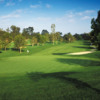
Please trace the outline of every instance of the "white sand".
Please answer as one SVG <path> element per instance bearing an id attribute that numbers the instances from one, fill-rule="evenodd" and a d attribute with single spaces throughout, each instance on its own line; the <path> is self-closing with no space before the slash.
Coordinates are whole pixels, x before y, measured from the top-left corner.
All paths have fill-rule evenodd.
<path id="1" fill-rule="evenodd" d="M 93 51 L 88 51 L 80 52 L 72 53 L 68 53 L 68 55 L 82 55 L 92 53 L 96 50 L 91 50 Z"/>

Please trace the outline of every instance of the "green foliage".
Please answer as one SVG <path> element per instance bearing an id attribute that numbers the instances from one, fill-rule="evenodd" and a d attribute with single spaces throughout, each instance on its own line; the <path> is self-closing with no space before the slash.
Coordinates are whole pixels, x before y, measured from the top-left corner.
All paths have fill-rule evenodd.
<path id="1" fill-rule="evenodd" d="M 12 40 L 12 39 L 9 33 L 8 33 L 4 31 L 2 35 L 1 40 L 2 48 L 4 48 L 6 52 L 6 49 L 8 47 L 9 47 Z"/>
<path id="2" fill-rule="evenodd" d="M 60 39 L 60 34 L 61 33 L 57 32 L 53 35 L 55 35 L 55 41 L 59 41 Z"/>
<path id="3" fill-rule="evenodd" d="M 42 30 L 41 34 L 43 35 L 48 34 L 50 33 L 46 30 Z"/>
<path id="4" fill-rule="evenodd" d="M 67 42 L 71 42 L 75 41 L 75 37 L 72 36 L 71 33 L 68 33 L 64 35 L 64 41 Z"/>
<path id="5" fill-rule="evenodd" d="M 20 27 L 18 27 L 14 25 L 13 25 L 10 27 L 11 31 L 11 35 L 14 41 L 15 36 L 19 34 L 20 34 Z"/>
<path id="6" fill-rule="evenodd" d="M 54 46 L 55 39 L 55 35 L 56 34 L 52 33 L 50 35 L 50 40 L 53 44 Z"/>
<path id="7" fill-rule="evenodd" d="M 62 42 L 63 42 L 63 37 L 60 36 L 60 37 L 59 41 Z"/>
<path id="8" fill-rule="evenodd" d="M 83 40 L 90 40 L 90 34 L 88 33 L 82 33 L 84 34 L 80 34 Z"/>
<path id="9" fill-rule="evenodd" d="M 57 33 L 51 33 L 50 36 L 50 40 L 53 44 L 53 46 L 56 41 L 56 45 L 59 40 L 61 43 L 60 39 L 61 41 L 61 36 L 60 32 L 55 32 Z"/>
<path id="10" fill-rule="evenodd" d="M 27 40 L 29 38 L 29 34 L 26 28 L 24 28 L 22 32 L 22 34 Z"/>
<path id="11" fill-rule="evenodd" d="M 37 44 L 37 38 L 36 37 L 32 37 L 31 42 L 32 46 L 34 46 L 34 44 Z"/>
<path id="12" fill-rule="evenodd" d="M 76 33 L 74 36 L 76 39 L 77 40 L 82 40 L 82 36 L 81 35 Z"/>
<path id="13" fill-rule="evenodd" d="M 27 27 L 29 28 L 24 28 L 22 32 L 22 34 L 26 39 L 31 38 L 31 37 L 33 34 L 34 28 L 32 27 Z"/>
<path id="14" fill-rule="evenodd" d="M 41 35 L 40 38 L 40 42 L 43 46 L 46 41 L 46 37 L 43 35 Z"/>
<path id="15" fill-rule="evenodd" d="M 15 38 L 14 43 L 16 48 L 19 49 L 20 49 L 20 54 L 21 52 L 21 47 L 22 49 L 25 45 L 25 38 L 21 35 L 17 35 Z"/>
<path id="16" fill-rule="evenodd" d="M 6 32 L 2 30 L 0 30 L 0 40 L 2 37 Z"/>
<path id="17" fill-rule="evenodd" d="M 0 38 L 0 51 L 2 47 L 2 42 Z"/>
<path id="18" fill-rule="evenodd" d="M 97 37 L 97 41 L 98 39 L 97 44 L 98 50 L 100 50 L 100 32 Z"/>
<path id="19" fill-rule="evenodd" d="M 38 46 L 41 41 L 41 34 L 40 33 L 36 33 L 35 36 L 37 39 L 37 40 Z"/>
<path id="20" fill-rule="evenodd" d="M 51 35 L 48 34 L 43 35 L 45 36 L 46 40 L 46 42 L 49 42 L 50 41 L 49 36 Z"/>
<path id="21" fill-rule="evenodd" d="M 100 11 L 98 11 L 98 15 L 96 19 L 93 18 L 91 21 L 91 25 L 92 31 L 90 33 L 91 38 L 91 42 L 96 45 L 98 50 L 100 50 Z"/>
<path id="22" fill-rule="evenodd" d="M 49 32 L 46 30 L 42 30 L 41 34 L 45 36 L 46 40 L 46 42 L 49 42 Z"/>

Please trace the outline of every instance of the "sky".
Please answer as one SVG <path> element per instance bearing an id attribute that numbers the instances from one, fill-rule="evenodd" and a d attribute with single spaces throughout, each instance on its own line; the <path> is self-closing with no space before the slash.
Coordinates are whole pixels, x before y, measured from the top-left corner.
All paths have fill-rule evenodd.
<path id="1" fill-rule="evenodd" d="M 100 0 L 0 0 L 0 28 L 6 29 L 12 25 L 15 25 L 21 28 L 21 30 L 30 26 L 33 27 L 35 32 L 40 32 L 44 29 L 49 30 L 47 31 L 51 32 L 51 24 L 55 24 L 56 26 L 56 32 L 61 32 L 64 34 L 70 32 L 73 34 L 77 33 L 80 34 L 86 32 L 90 32 L 91 30 L 91 19 L 97 17 L 97 13 L 99 9 L 100 11 Z"/>

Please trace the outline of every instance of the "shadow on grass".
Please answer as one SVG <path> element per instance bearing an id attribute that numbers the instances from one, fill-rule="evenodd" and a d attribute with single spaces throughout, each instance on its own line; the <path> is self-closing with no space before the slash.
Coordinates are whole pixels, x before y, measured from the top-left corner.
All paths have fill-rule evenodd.
<path id="1" fill-rule="evenodd" d="M 98 93 L 100 93 L 100 90 L 92 87 L 92 86 L 87 83 L 82 81 L 75 78 L 68 77 L 68 75 L 78 73 L 76 72 L 60 72 L 50 73 L 44 74 L 46 73 L 36 72 L 35 73 L 33 72 L 29 73 L 27 73 L 28 76 L 31 80 L 36 81 L 37 81 L 44 78 L 55 78 L 60 80 L 66 83 L 72 84 L 73 85 L 78 89 L 85 89 L 89 88 Z"/>
<path id="2" fill-rule="evenodd" d="M 20 50 L 16 48 L 11 48 L 12 51 L 18 51 L 19 53 Z M 24 52 L 23 48 L 21 51 Z"/>
<path id="3" fill-rule="evenodd" d="M 13 100 L 11 99 L 12 93 L 6 92 L 1 95 L 2 99 L 3 100 Z M 1 100 L 1 99 L 0 98 L 0 100 Z"/>
<path id="4" fill-rule="evenodd" d="M 66 53 L 51 53 L 54 55 L 64 55 L 68 53 Z"/>
<path id="5" fill-rule="evenodd" d="M 83 45 L 84 44 L 85 45 L 89 45 L 92 44 L 88 41 L 84 41 Z"/>
<path id="6" fill-rule="evenodd" d="M 76 64 L 79 65 L 86 67 L 90 67 L 99 66 L 100 68 L 100 61 L 89 60 L 83 59 L 72 59 L 62 58 L 58 58 L 57 61 L 59 61 L 59 62 L 67 64 L 72 65 Z"/>
<path id="7" fill-rule="evenodd" d="M 81 46 L 74 46 L 72 47 L 77 48 L 88 49 L 93 49 L 93 47 Z"/>
<path id="8" fill-rule="evenodd" d="M 6 48 L 6 50 L 10 50 L 10 48 Z M 2 48 L 2 50 L 5 50 L 5 48 Z"/>

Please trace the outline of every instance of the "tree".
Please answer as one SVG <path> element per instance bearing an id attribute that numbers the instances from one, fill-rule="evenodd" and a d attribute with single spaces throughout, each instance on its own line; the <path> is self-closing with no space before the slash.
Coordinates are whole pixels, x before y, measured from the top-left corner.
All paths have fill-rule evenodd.
<path id="1" fill-rule="evenodd" d="M 59 41 L 62 42 L 63 42 L 63 37 L 60 37 Z"/>
<path id="2" fill-rule="evenodd" d="M 55 33 L 55 24 L 53 24 L 52 23 L 51 28 L 52 33 Z"/>
<path id="3" fill-rule="evenodd" d="M 32 46 L 34 46 L 34 44 L 37 44 L 37 38 L 36 37 L 32 37 L 31 42 Z"/>
<path id="4" fill-rule="evenodd" d="M 10 33 L 10 31 L 9 26 L 6 30 L 6 32 Z"/>
<path id="5" fill-rule="evenodd" d="M 4 33 L 1 38 L 2 42 L 1 41 L 2 45 L 2 46 L 5 50 L 6 52 L 6 48 L 9 47 L 10 43 L 11 43 L 12 39 L 9 33 L 5 32 Z"/>
<path id="6" fill-rule="evenodd" d="M 34 28 L 32 27 L 27 27 L 29 28 L 24 28 L 22 32 L 22 34 L 26 39 L 30 38 L 33 34 Z"/>
<path id="7" fill-rule="evenodd" d="M 71 42 L 75 41 L 75 38 L 70 34 L 72 33 L 68 33 L 64 35 L 64 38 L 65 42 Z"/>
<path id="8" fill-rule="evenodd" d="M 55 37 L 53 33 L 51 33 L 50 36 L 50 40 L 53 44 L 54 46 L 55 38 Z"/>
<path id="9" fill-rule="evenodd" d="M 27 30 L 27 28 L 24 28 L 22 32 L 22 34 L 27 40 L 29 38 L 29 34 Z"/>
<path id="10" fill-rule="evenodd" d="M 90 40 L 90 34 L 88 33 L 84 33 L 82 34 L 81 35 L 82 39 L 85 40 Z"/>
<path id="11" fill-rule="evenodd" d="M 17 26 L 13 25 L 10 27 L 11 31 L 11 35 L 14 41 L 15 36 L 19 34 L 20 34 L 20 27 L 15 27 Z"/>
<path id="12" fill-rule="evenodd" d="M 52 42 L 54 46 L 55 38 L 55 24 L 52 24 L 51 27 L 51 32 L 50 39 Z"/>
<path id="13" fill-rule="evenodd" d="M 61 35 L 60 37 L 60 32 L 57 32 L 53 35 L 55 35 L 54 38 L 55 36 L 56 45 L 60 39 Z"/>
<path id="14" fill-rule="evenodd" d="M 25 38 L 20 34 L 21 35 L 17 35 L 15 38 L 14 43 L 16 48 L 20 50 L 20 54 L 21 53 L 21 49 L 25 46 Z"/>
<path id="15" fill-rule="evenodd" d="M 99 9 L 98 14 L 96 19 L 93 18 L 91 21 L 91 27 L 92 31 L 90 32 L 91 42 L 95 45 L 96 45 L 98 50 L 100 50 L 100 11 Z"/>
<path id="16" fill-rule="evenodd" d="M 40 38 L 40 42 L 43 46 L 46 41 L 46 37 L 43 35 L 41 35 Z"/>
<path id="17" fill-rule="evenodd" d="M 46 40 L 46 42 L 49 42 L 49 32 L 46 30 L 42 30 L 41 34 L 45 36 Z"/>
<path id="18" fill-rule="evenodd" d="M 43 35 L 48 34 L 50 33 L 46 30 L 42 30 L 41 34 Z"/>
<path id="19" fill-rule="evenodd" d="M 6 32 L 2 30 L 1 30 L 0 31 L 0 39 Z"/>
<path id="20" fill-rule="evenodd" d="M 41 34 L 38 32 L 34 32 L 31 37 L 36 37 L 37 39 L 37 45 L 41 44 L 40 43 Z"/>
<path id="21" fill-rule="evenodd" d="M 0 38 L 0 51 L 2 47 L 2 40 Z"/>
<path id="22" fill-rule="evenodd" d="M 33 27 L 28 27 L 27 30 L 30 36 L 31 34 L 32 36 L 34 29 Z"/>
<path id="23" fill-rule="evenodd" d="M 82 36 L 81 35 L 76 33 L 77 34 L 72 35 L 77 39 L 75 40 L 82 40 Z"/>
<path id="24" fill-rule="evenodd" d="M 0 28 L 0 51 L 2 47 L 2 37 L 5 32 Z"/>

